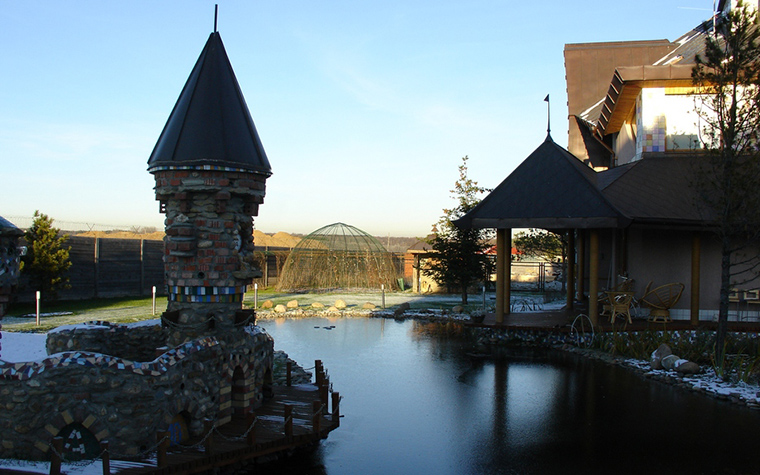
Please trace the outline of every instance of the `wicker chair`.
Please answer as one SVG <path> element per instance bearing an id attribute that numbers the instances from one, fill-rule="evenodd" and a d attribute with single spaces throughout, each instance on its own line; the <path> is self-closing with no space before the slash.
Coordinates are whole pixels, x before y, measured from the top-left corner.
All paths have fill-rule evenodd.
<path id="1" fill-rule="evenodd" d="M 651 289 L 651 281 L 647 286 L 641 301 L 644 305 L 650 308 L 649 322 L 671 322 L 669 309 L 673 307 L 679 300 L 685 287 L 683 283 L 670 283 Z"/>
<path id="2" fill-rule="evenodd" d="M 614 323 L 615 318 L 619 315 L 623 316 L 627 321 L 628 323 L 632 323 L 630 311 L 633 298 L 633 292 L 627 291 L 608 291 L 606 293 L 608 301 L 610 317 L 610 322 Z"/>

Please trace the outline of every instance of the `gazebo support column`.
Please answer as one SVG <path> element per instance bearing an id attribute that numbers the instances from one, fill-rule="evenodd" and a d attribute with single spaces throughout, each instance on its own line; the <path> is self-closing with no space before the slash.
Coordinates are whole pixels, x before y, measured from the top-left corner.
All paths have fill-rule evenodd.
<path id="1" fill-rule="evenodd" d="M 699 324 L 700 294 L 700 277 L 701 255 L 701 239 L 698 232 L 694 232 L 692 238 L 691 267 L 691 282 L 690 317 L 690 323 L 695 326 Z"/>
<path id="2" fill-rule="evenodd" d="M 576 252 L 575 247 L 575 234 L 573 229 L 567 232 L 567 250 L 565 275 L 566 277 L 566 307 L 568 311 L 572 311 L 574 306 L 575 292 L 575 256 Z"/>
<path id="3" fill-rule="evenodd" d="M 589 318 L 594 326 L 598 326 L 598 308 L 597 301 L 599 290 L 599 231 L 596 229 L 591 229 L 589 237 L 589 286 L 588 309 Z"/>
<path id="4" fill-rule="evenodd" d="M 497 229 L 497 248 L 496 277 L 496 313 L 495 318 L 497 324 L 504 324 L 504 316 L 510 314 L 511 282 L 511 228 L 506 229 Z"/>

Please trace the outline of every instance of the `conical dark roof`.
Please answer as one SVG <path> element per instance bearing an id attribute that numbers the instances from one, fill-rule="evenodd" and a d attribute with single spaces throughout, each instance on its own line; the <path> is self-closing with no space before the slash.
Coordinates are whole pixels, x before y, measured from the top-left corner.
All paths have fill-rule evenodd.
<path id="1" fill-rule="evenodd" d="M 630 221 L 611 205 L 596 185 L 596 172 L 587 166 L 547 136 L 546 140 L 529 156 L 500 184 L 473 209 L 455 222 L 457 226 L 468 228 L 526 228 L 531 227 L 543 229 L 617 227 L 627 225 Z"/>
<path id="2" fill-rule="evenodd" d="M 213 32 L 210 36 L 184 87 L 148 161 L 149 171 L 168 168 L 194 168 L 219 167 L 239 169 L 270 175 L 271 167 L 218 32 Z"/>
<path id="3" fill-rule="evenodd" d="M 20 236 L 24 234 L 21 230 L 17 228 L 14 224 L 0 216 L 0 236 Z"/>

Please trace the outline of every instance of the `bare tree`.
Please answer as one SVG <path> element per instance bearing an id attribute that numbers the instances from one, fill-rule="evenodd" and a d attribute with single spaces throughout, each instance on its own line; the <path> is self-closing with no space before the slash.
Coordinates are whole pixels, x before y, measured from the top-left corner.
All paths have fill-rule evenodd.
<path id="1" fill-rule="evenodd" d="M 695 175 L 695 182 L 702 205 L 714 227 L 721 249 L 721 279 L 718 327 L 716 339 L 716 365 L 722 369 L 731 288 L 757 278 L 758 260 L 758 245 L 760 241 L 760 158 L 758 136 L 760 129 L 760 54 L 758 47 L 759 32 L 757 22 L 757 12 L 740 3 L 717 20 L 715 29 L 716 35 L 706 37 L 704 56 L 697 56 L 692 76 L 697 96 L 697 112 L 701 121 L 701 141 L 708 154 Z"/>

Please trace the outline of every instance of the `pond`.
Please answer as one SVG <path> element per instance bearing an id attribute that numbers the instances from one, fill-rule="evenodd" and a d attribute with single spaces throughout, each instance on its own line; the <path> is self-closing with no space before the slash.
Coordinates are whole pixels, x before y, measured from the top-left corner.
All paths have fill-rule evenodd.
<path id="1" fill-rule="evenodd" d="M 267 473 L 292 474 L 481 474 L 666 473 L 670 474 L 757 473 L 760 468 L 756 454 L 760 416 L 758 412 L 643 378 L 627 369 L 581 358 L 577 355 L 542 349 L 518 348 L 500 351 L 498 356 L 477 355 L 465 342 L 439 339 L 421 333 L 417 322 L 374 318 L 292 319 L 261 320 L 259 324 L 275 338 L 275 348 L 286 352 L 304 367 L 312 367 L 315 359 L 322 359 L 335 390 L 343 396 L 341 426 L 314 450 L 271 465 Z"/>

